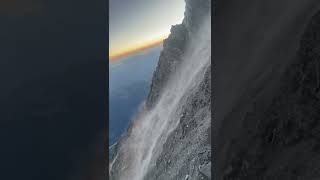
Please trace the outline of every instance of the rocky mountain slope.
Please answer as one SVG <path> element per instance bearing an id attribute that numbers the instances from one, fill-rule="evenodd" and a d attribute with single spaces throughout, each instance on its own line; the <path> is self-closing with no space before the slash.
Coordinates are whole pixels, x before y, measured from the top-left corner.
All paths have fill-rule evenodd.
<path id="1" fill-rule="evenodd" d="M 143 179 L 149 180 L 198 179 L 211 179 L 211 100 L 211 63 L 203 69 L 203 76 L 197 86 L 185 94 L 183 106 L 178 108 L 180 113 L 179 118 L 179 123 L 175 129 L 169 134 L 154 164 Z M 167 84 L 171 77 L 183 62 L 187 47 L 186 47 L 195 37 L 203 20 L 211 11 L 211 0 L 186 0 L 186 6 L 185 17 L 182 24 L 172 26 L 170 37 L 164 41 L 164 48 L 162 52 L 155 72 L 152 80 L 151 89 L 146 102 L 146 109 L 152 109 L 157 103 Z M 111 179 L 119 179 L 120 169 L 126 166 L 125 162 L 120 162 L 120 158 L 116 156 L 122 153 L 117 153 L 122 142 L 126 141 L 129 137 L 134 125 L 133 123 L 129 128 L 126 136 L 123 137 L 115 148 L 115 156 L 111 161 L 111 167 L 109 171 Z M 211 56 L 206 57 L 210 63 Z"/>
<path id="2" fill-rule="evenodd" d="M 318 1 L 289 1 L 285 0 L 277 1 L 256 1 L 246 0 L 241 2 L 227 1 L 219 5 L 216 19 L 217 27 L 215 43 L 217 44 L 214 54 L 217 61 L 217 78 L 215 82 L 217 100 L 215 101 L 216 113 L 214 135 L 216 147 L 215 158 L 215 179 L 232 180 L 312 180 L 320 179 L 320 140 L 320 49 L 320 5 Z M 224 31 L 232 26 L 234 31 Z"/>
<path id="3" fill-rule="evenodd" d="M 182 24 L 172 26 L 170 36 L 164 41 L 163 48 L 164 48 L 160 55 L 159 62 L 153 77 L 150 91 L 147 102 L 147 106 L 152 106 L 157 99 L 164 86 L 167 82 L 170 77 L 170 74 L 172 74 L 183 60 L 182 58 L 186 50 L 186 46 L 195 35 L 196 37 L 196 32 L 201 24 L 204 18 L 207 14 L 211 12 L 211 0 L 185 0 L 186 4 L 185 12 L 185 16 Z"/>

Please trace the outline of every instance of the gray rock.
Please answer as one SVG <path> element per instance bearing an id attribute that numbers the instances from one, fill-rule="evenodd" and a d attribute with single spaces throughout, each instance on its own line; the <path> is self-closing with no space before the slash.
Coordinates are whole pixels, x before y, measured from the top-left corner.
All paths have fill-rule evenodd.
<path id="1" fill-rule="evenodd" d="M 251 81 L 246 85 L 245 93 L 239 93 L 238 99 L 228 108 L 229 112 L 216 121 L 222 122 L 215 137 L 218 145 L 215 154 L 217 165 L 215 174 L 217 179 L 230 180 L 305 180 L 320 179 L 320 145 L 319 141 L 320 135 L 320 102 L 317 96 L 319 75 L 316 64 L 320 63 L 320 16 L 319 1 L 304 1 L 311 7 L 317 7 L 316 15 L 308 9 L 301 9 L 301 1 L 282 1 L 259 1 L 267 4 L 272 5 L 276 2 L 284 4 L 288 7 L 294 5 L 305 15 L 309 14 L 304 19 L 306 25 L 302 27 L 302 22 L 298 23 L 294 28 L 301 28 L 301 34 L 289 36 L 285 41 L 289 39 L 298 45 L 285 53 L 280 49 L 271 50 L 267 45 L 267 53 L 263 54 L 262 48 L 258 50 L 260 56 L 254 56 L 253 61 L 258 64 L 269 54 L 283 54 L 287 56 L 273 56 L 274 60 L 284 63 L 283 70 L 279 71 L 280 66 L 274 67 L 273 72 L 279 72 L 275 77 L 273 73 L 268 74 L 268 78 L 261 78 L 256 81 Z M 239 2 L 233 1 L 231 9 L 235 10 Z M 252 43 L 254 47 L 261 45 L 259 38 L 256 43 Z M 280 45 L 281 41 L 270 42 L 273 45 Z M 262 70 L 257 68 L 261 74 L 268 66 L 263 66 Z M 281 27 L 274 26 L 277 32 L 281 32 Z M 248 59 L 237 56 L 237 61 Z M 237 16 L 230 24 L 242 18 Z M 253 27 L 251 20 L 249 25 L 243 28 Z M 222 96 L 221 101 L 226 100 L 228 96 Z M 237 43 L 233 38 L 226 41 Z M 296 11 L 289 16 L 298 16 Z M 243 9 L 239 8 L 239 14 L 243 13 Z M 279 37 L 285 36 L 287 29 Z M 292 18 L 292 22 L 296 22 L 296 18 Z M 270 60 L 268 65 L 275 63 Z M 237 83 L 234 79 L 230 84 Z M 246 20 L 250 19 L 247 13 Z M 259 11 L 255 9 L 254 14 Z M 239 33 L 236 37 L 243 34 Z M 234 75 L 238 75 L 236 71 Z"/>
<path id="2" fill-rule="evenodd" d="M 211 105 L 211 65 L 205 68 L 205 76 L 201 81 L 199 86 L 195 88 L 186 95 L 184 104 L 181 108 L 180 123 L 176 129 L 171 133 L 166 141 L 154 167 L 149 171 L 144 180 L 167 180 L 186 179 L 190 180 L 203 179 L 211 179 L 211 174 L 208 169 L 211 169 Z M 211 10 L 211 0 L 186 0 L 186 8 L 185 17 L 182 24 L 172 26 L 170 35 L 164 42 L 164 47 L 160 55 L 158 64 L 153 76 L 149 94 L 146 103 L 146 108 L 152 108 L 158 99 L 164 87 L 172 73 L 177 69 L 183 60 L 182 57 L 184 55 L 186 46 L 192 38 L 194 32 L 198 29 L 205 14 L 208 14 Z M 117 179 L 117 170 L 123 166 L 125 162 L 120 162 L 116 161 L 113 165 L 113 174 L 110 175 L 111 179 Z M 196 169 L 201 165 L 202 169 Z M 121 138 L 125 139 L 125 136 Z M 121 144 L 121 139 L 119 143 Z"/>

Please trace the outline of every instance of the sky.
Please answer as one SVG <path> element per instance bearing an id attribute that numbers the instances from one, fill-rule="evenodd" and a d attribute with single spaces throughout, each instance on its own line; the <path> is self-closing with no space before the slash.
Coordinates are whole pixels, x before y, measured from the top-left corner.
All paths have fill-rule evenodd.
<path id="1" fill-rule="evenodd" d="M 110 60 L 117 59 L 118 56 L 130 54 L 137 52 L 137 50 L 144 49 L 158 44 L 169 35 L 171 26 L 182 22 L 184 16 L 185 4 L 184 0 L 109 0 L 109 56 Z"/>

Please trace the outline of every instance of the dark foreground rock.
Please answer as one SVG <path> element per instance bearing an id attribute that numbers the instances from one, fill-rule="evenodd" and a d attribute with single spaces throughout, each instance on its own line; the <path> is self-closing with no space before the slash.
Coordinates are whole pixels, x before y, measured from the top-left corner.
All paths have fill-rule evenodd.
<path id="1" fill-rule="evenodd" d="M 217 146 L 215 169 L 217 173 L 216 179 L 231 180 L 313 180 L 320 179 L 320 75 L 320 18 L 319 3 L 315 1 L 307 1 L 303 3 L 296 1 L 282 1 L 278 3 L 286 6 L 276 6 L 289 14 L 284 15 L 277 11 L 270 11 L 270 16 L 274 15 L 279 19 L 284 18 L 287 22 L 282 21 L 283 26 L 278 24 L 273 27 L 277 29 L 278 36 L 268 37 L 268 33 L 260 34 L 263 40 L 253 40 L 255 35 L 245 36 L 251 40 L 241 45 L 251 50 L 251 55 L 247 56 L 244 50 L 240 53 L 236 52 L 238 61 L 242 61 L 242 57 L 254 57 L 252 62 L 248 61 L 241 66 L 251 65 L 259 71 L 247 85 L 244 80 L 241 84 L 248 89 L 239 92 L 237 97 L 233 99 L 233 103 L 226 105 L 226 109 L 219 109 L 226 114 L 219 114 L 217 121 L 219 127 L 215 137 L 215 142 Z M 247 30 L 253 27 L 259 32 L 254 24 L 262 23 L 251 18 L 251 26 L 245 26 Z M 222 98 L 216 102 L 218 106 L 222 102 Z M 254 72 L 252 67 L 245 73 Z M 262 42 L 269 42 L 270 47 L 266 45 Z M 289 17 L 298 17 L 291 21 Z M 267 3 L 261 3 L 265 8 Z M 269 32 L 265 25 L 265 32 Z M 227 101 L 226 95 L 222 97 Z M 244 16 L 239 16 L 240 21 Z M 236 83 L 235 78 L 232 83 Z"/>

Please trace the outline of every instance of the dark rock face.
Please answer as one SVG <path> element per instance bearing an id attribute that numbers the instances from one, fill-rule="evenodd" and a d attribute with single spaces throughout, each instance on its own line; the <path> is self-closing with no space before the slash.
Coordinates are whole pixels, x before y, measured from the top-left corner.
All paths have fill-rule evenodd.
<path id="1" fill-rule="evenodd" d="M 219 150 L 216 156 L 221 158 L 217 161 L 218 179 L 229 180 L 274 180 L 278 179 L 285 180 L 291 180 L 320 179 L 320 145 L 319 141 L 320 135 L 320 61 L 320 11 L 309 18 L 303 32 L 300 37 L 296 54 L 290 61 L 283 72 L 279 73 L 278 80 L 271 80 L 277 83 L 266 83 L 270 85 L 268 93 L 260 93 L 268 87 L 257 88 L 253 91 L 248 92 L 246 101 L 239 100 L 240 105 L 234 107 L 224 121 L 234 122 L 237 121 L 243 123 L 234 132 L 226 131 L 230 126 L 225 123 L 221 127 L 223 128 L 217 136 L 217 141 Z M 227 136 L 232 133 L 235 136 Z M 219 140 L 220 137 L 223 141 Z"/>

